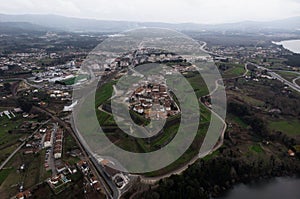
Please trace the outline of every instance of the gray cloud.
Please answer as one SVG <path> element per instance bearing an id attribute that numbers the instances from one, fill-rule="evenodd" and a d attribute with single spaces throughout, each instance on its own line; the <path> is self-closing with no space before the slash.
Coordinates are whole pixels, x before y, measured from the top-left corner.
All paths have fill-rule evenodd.
<path id="1" fill-rule="evenodd" d="M 300 11 L 300 0 L 150 0 L 84 0 L 86 1 L 78 0 L 10 0 L 0 4 L 0 13 L 15 14 L 35 13 L 44 14 L 56 14 L 75 17 L 93 18 L 100 19 L 119 20 L 142 21 L 184 22 L 211 23 L 218 23 L 239 21 L 246 20 L 257 20 L 261 21 L 285 18 L 299 15 Z"/>

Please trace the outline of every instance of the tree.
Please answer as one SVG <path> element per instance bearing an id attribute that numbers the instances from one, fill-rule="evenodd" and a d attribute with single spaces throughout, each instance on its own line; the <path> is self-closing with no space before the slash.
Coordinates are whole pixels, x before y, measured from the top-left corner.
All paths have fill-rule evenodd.
<path id="1" fill-rule="evenodd" d="M 32 108 L 32 103 L 29 102 L 24 100 L 25 99 L 20 99 L 19 97 L 18 102 L 18 104 L 21 108 L 22 110 L 28 113 Z"/>
<path id="2" fill-rule="evenodd" d="M 11 84 L 6 82 L 6 83 L 3 84 L 5 91 L 10 91 L 11 89 Z"/>

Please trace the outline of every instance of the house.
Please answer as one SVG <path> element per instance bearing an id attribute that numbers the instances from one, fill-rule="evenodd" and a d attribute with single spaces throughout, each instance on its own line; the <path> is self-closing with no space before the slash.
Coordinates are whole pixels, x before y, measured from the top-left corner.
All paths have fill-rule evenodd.
<path id="1" fill-rule="evenodd" d="M 29 148 L 31 149 L 26 149 L 24 152 L 25 155 L 29 154 L 33 154 L 34 153 L 33 149 Z"/>
<path id="2" fill-rule="evenodd" d="M 15 197 L 17 199 L 26 199 L 31 197 L 32 196 L 30 191 L 26 190 L 26 191 L 18 193 Z"/>
<path id="3" fill-rule="evenodd" d="M 62 150 L 60 149 L 56 149 L 58 150 L 54 150 L 54 158 L 57 159 L 61 158 L 62 156 Z"/>
<path id="4" fill-rule="evenodd" d="M 41 133 L 45 133 L 47 130 L 47 128 L 42 128 L 39 130 Z"/>
<path id="5" fill-rule="evenodd" d="M 58 159 L 62 157 L 62 147 L 63 133 L 62 129 L 58 129 L 58 131 L 57 131 L 55 136 L 54 151 L 53 150 L 54 158 L 57 159 Z"/>
<path id="6" fill-rule="evenodd" d="M 87 173 L 89 171 L 89 167 L 87 163 L 88 162 L 81 160 L 83 161 L 81 161 L 77 163 L 77 167 L 80 168 L 83 173 Z"/>
<path id="7" fill-rule="evenodd" d="M 101 190 L 101 186 L 100 182 L 96 182 L 98 183 L 93 184 L 93 188 L 97 191 L 100 191 Z"/>
<path id="8" fill-rule="evenodd" d="M 58 176 L 51 177 L 48 182 L 52 184 L 53 185 L 54 185 L 58 184 L 60 179 L 60 175 L 56 175 Z"/>
<path id="9" fill-rule="evenodd" d="M 59 173 L 63 172 L 66 168 L 64 165 L 59 165 L 56 167 L 56 171 Z"/>
<path id="10" fill-rule="evenodd" d="M 144 112 L 144 110 L 142 106 L 138 105 L 136 105 L 133 109 L 134 111 L 140 113 L 138 114 L 143 114 Z"/>
<path id="11" fill-rule="evenodd" d="M 17 113 L 22 113 L 24 111 L 20 108 L 14 108 L 14 112 Z"/>
<path id="12" fill-rule="evenodd" d="M 10 112 L 8 111 L 4 111 L 4 114 L 9 118 L 7 119 L 11 119 Z"/>
<path id="13" fill-rule="evenodd" d="M 45 136 L 44 143 L 44 147 L 47 148 L 52 147 L 52 136 L 50 131 L 50 135 L 48 132 Z"/>
<path id="14" fill-rule="evenodd" d="M 294 151 L 290 149 L 289 151 L 288 149 L 288 153 L 290 157 L 295 157 L 295 152 Z"/>

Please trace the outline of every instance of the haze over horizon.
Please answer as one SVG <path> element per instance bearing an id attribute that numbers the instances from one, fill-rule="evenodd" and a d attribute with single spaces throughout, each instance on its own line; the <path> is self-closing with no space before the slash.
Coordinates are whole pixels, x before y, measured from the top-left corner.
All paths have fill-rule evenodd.
<path id="1" fill-rule="evenodd" d="M 53 14 L 71 17 L 104 20 L 134 21 L 153 22 L 182 23 L 192 22 L 190 23 L 213 24 L 227 23 L 245 21 L 268 21 L 282 19 L 299 16 L 300 4 L 300 0 L 223 0 L 166 0 L 162 1 L 156 0 L 149 1 L 133 0 L 124 0 L 120 1 L 114 0 L 87 0 L 84 2 L 77 0 L 46 0 L 42 1 L 38 0 L 12 0 L 7 2 L 0 4 L 0 12 L 4 14 Z"/>

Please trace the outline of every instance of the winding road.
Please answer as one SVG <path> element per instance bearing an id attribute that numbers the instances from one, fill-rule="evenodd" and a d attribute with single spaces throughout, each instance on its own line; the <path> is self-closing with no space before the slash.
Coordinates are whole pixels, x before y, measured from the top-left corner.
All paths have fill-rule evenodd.
<path id="1" fill-rule="evenodd" d="M 272 70 L 256 64 L 252 63 L 249 63 L 252 65 L 258 68 L 259 69 L 261 69 L 267 71 L 268 74 L 272 77 L 280 81 L 288 86 L 294 90 L 298 92 L 300 92 L 300 86 L 293 81 L 293 83 L 287 80 Z"/>

